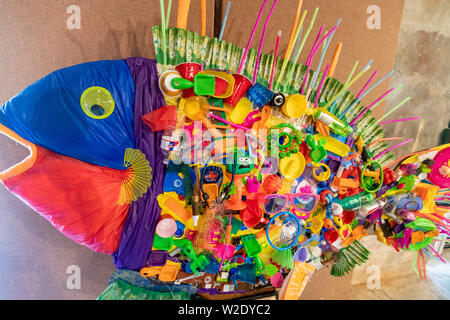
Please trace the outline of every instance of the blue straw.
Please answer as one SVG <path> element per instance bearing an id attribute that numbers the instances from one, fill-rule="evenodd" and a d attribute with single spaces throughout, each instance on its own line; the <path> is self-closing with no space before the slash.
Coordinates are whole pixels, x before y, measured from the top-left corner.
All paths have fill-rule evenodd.
<path id="1" fill-rule="evenodd" d="M 231 1 L 228 1 L 226 11 L 223 22 L 222 24 L 220 33 L 219 38 L 219 42 L 222 41 L 223 34 L 227 23 L 227 20 L 231 4 Z"/>
<path id="2" fill-rule="evenodd" d="M 336 107 L 340 100 L 343 96 L 345 93 L 345 92 L 341 94 L 333 103 L 329 110 L 330 113 L 333 113 L 334 108 Z M 373 63 L 373 60 L 370 60 L 367 65 L 363 68 L 363 70 L 365 69 Z"/>
<path id="3" fill-rule="evenodd" d="M 295 51 L 293 56 L 295 57 L 296 56 L 299 49 L 300 42 L 303 29 L 303 26 L 301 26 L 298 36 L 295 48 Z"/>
<path id="4" fill-rule="evenodd" d="M 317 66 L 316 70 L 313 75 L 312 79 L 310 83 L 311 87 L 310 88 L 313 86 L 316 81 L 322 64 L 326 53 L 329 45 L 331 42 L 335 32 L 333 32 L 330 36 L 326 43 L 321 55 L 318 66 Z M 339 25 L 341 22 L 342 18 L 339 18 L 336 25 Z"/>
<path id="5" fill-rule="evenodd" d="M 376 87 L 388 77 L 394 73 L 396 71 L 394 70 L 393 70 L 390 72 L 381 79 L 376 83 L 369 89 L 357 99 L 343 111 L 341 115 L 337 116 L 340 118 L 338 119 L 342 119 L 348 111 L 350 111 L 352 107 L 362 100 L 364 97 Z"/>

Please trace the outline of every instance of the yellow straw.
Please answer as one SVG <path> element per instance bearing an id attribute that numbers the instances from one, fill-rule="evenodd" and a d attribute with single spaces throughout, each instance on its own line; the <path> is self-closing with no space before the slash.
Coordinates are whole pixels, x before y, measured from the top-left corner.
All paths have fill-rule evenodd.
<path id="1" fill-rule="evenodd" d="M 280 82 L 282 78 L 288 62 L 292 53 L 293 49 L 294 49 L 292 45 L 289 49 L 287 57 L 287 59 L 284 59 L 281 70 L 274 87 L 277 91 Z M 302 27 L 304 21 L 307 14 L 307 10 L 306 9 L 303 13 L 303 14 L 299 23 L 295 37 L 295 39 L 294 43 L 297 42 L 297 39 L 299 35 L 301 27 Z"/>

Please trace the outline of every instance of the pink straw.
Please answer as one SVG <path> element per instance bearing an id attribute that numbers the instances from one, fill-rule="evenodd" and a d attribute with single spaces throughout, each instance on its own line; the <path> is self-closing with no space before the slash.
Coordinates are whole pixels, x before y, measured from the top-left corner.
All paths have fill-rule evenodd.
<path id="1" fill-rule="evenodd" d="M 269 84 L 269 89 L 272 90 L 273 90 L 273 84 L 275 71 L 276 67 L 278 50 L 279 48 L 279 44 L 281 36 L 281 31 L 278 31 L 277 40 L 276 38 L 276 43 L 274 51 L 274 61 L 272 67 Z"/>
<path id="2" fill-rule="evenodd" d="M 322 26 L 316 39 L 309 56 L 307 60 L 306 64 L 308 68 L 306 72 L 305 77 L 303 81 L 301 93 L 303 96 L 306 85 L 311 67 L 312 61 L 314 57 L 318 50 L 326 39 L 334 33 L 335 31 L 339 26 L 340 25 L 337 25 L 331 29 L 320 41 L 318 44 L 317 42 L 323 30 L 324 26 Z"/>
<path id="3" fill-rule="evenodd" d="M 256 21 L 254 26 L 250 37 L 242 58 L 240 64 L 238 71 L 238 72 L 240 75 L 244 66 L 244 63 L 247 57 L 250 47 L 252 41 L 256 31 L 258 25 L 262 15 L 264 9 L 267 2 L 267 0 L 264 0 L 264 1 L 261 7 Z"/>
<path id="4" fill-rule="evenodd" d="M 321 26 L 312 47 L 307 59 L 307 62 L 311 62 L 312 59 L 311 58 L 313 52 L 316 47 L 317 44 L 324 29 L 324 25 L 322 26 Z"/>
<path id="5" fill-rule="evenodd" d="M 311 67 L 311 63 L 312 61 L 311 56 L 316 45 L 319 40 L 324 28 L 324 26 L 322 26 L 319 31 L 317 35 L 311 50 L 308 56 L 307 63 L 307 65 L 308 67 L 303 80 L 301 93 L 303 96 L 306 85 Z"/>
<path id="6" fill-rule="evenodd" d="M 386 153 L 392 150 L 408 143 L 413 141 L 415 139 L 411 138 L 394 146 L 387 149 L 376 155 L 373 159 L 374 160 L 375 160 Z"/>
<path id="7" fill-rule="evenodd" d="M 380 125 L 385 124 L 399 122 L 407 121 L 412 120 L 417 120 L 422 118 L 420 117 L 409 117 L 411 118 L 406 118 L 391 120 L 383 121 L 379 123 Z"/>
<path id="8" fill-rule="evenodd" d="M 431 245 L 428 245 L 428 249 L 429 248 L 434 252 L 437 257 L 439 257 L 440 260 L 445 264 L 446 262 L 434 249 Z"/>
<path id="9" fill-rule="evenodd" d="M 310 58 L 308 58 L 309 62 L 310 64 L 315 55 L 318 51 L 318 50 L 322 45 L 325 40 L 334 33 L 339 26 L 340 25 L 337 25 L 331 29 L 321 40 L 318 45 L 314 47 L 314 51 L 312 53 Z"/>
<path id="10" fill-rule="evenodd" d="M 263 31 L 260 42 L 257 58 L 254 72 L 253 79 L 253 84 L 257 83 L 256 82 L 258 72 L 263 43 L 264 41 L 266 31 L 268 24 L 269 21 L 273 12 L 278 1 L 279 0 L 275 0 L 272 6 L 268 16 L 266 19 L 264 26 Z"/>
<path id="11" fill-rule="evenodd" d="M 241 129 L 245 131 L 249 129 L 249 128 L 236 124 L 235 124 L 224 119 L 212 113 L 209 113 L 209 115 L 210 117 L 222 122 L 231 126 L 237 128 Z"/>
<path id="12" fill-rule="evenodd" d="M 368 111 L 373 107 L 381 100 L 389 94 L 395 89 L 393 88 L 392 88 L 386 92 L 378 98 L 370 105 L 363 111 L 354 119 L 351 121 L 349 125 L 352 126 Z"/>
<path id="13" fill-rule="evenodd" d="M 365 90 L 369 84 L 371 82 L 378 72 L 378 70 L 376 70 L 369 79 L 358 94 L 357 93 L 356 99 L 359 99 L 362 94 Z"/>
<path id="14" fill-rule="evenodd" d="M 315 108 L 319 107 L 318 106 L 319 97 L 323 86 L 329 70 L 330 64 L 328 64 L 325 70 L 321 81 L 318 89 L 316 93 L 315 102 Z"/>

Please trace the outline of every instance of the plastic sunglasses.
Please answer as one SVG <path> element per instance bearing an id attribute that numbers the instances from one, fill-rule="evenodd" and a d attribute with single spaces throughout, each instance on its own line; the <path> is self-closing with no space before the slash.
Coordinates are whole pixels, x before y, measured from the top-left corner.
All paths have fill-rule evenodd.
<path id="1" fill-rule="evenodd" d="M 276 194 L 266 195 L 264 203 L 264 210 L 268 215 L 272 215 L 277 214 L 284 211 L 291 203 L 292 211 L 298 218 L 303 219 L 307 219 L 309 215 L 315 208 L 317 204 L 320 197 L 318 195 L 309 193 L 298 193 L 294 194 Z"/>

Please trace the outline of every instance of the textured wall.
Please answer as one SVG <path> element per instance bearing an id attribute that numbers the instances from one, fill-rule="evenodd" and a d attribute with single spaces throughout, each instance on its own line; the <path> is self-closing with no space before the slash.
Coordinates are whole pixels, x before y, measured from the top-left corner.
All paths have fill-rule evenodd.
<path id="1" fill-rule="evenodd" d="M 386 108 L 386 112 L 396 105 L 405 97 L 412 96 L 411 100 L 386 119 L 395 119 L 416 116 L 421 116 L 422 120 L 385 124 L 386 136 L 391 137 L 415 138 L 413 142 L 401 147 L 396 150 L 394 154 L 399 155 L 439 145 L 439 134 L 448 126 L 450 119 L 450 92 L 449 88 L 450 78 L 450 29 L 449 25 L 450 17 L 450 0 L 409 0 L 405 2 L 394 68 L 396 72 L 393 76 L 391 82 L 392 86 L 405 85 L 394 98 L 389 100 Z"/>

